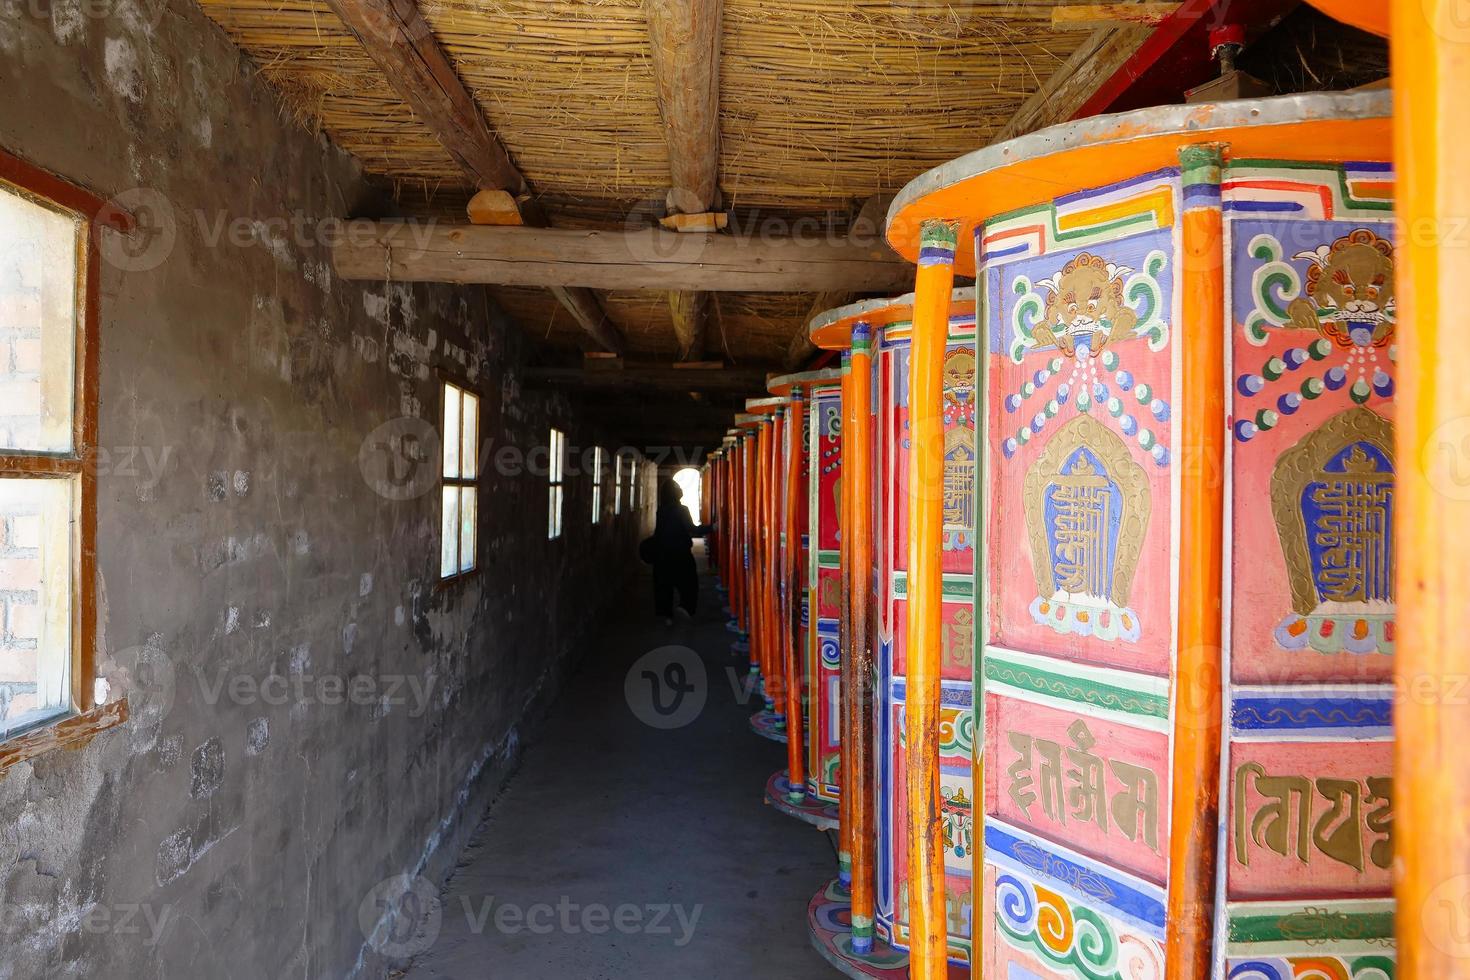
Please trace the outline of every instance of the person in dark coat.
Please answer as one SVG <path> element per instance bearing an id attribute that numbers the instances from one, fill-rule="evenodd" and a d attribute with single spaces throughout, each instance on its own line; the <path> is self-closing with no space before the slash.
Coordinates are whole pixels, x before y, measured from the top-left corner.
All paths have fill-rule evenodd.
<path id="1" fill-rule="evenodd" d="M 693 538 L 707 534 L 710 530 L 707 526 L 695 524 L 683 499 L 683 491 L 673 479 L 662 479 L 659 485 L 655 530 L 651 540 L 656 614 L 670 624 L 674 613 L 674 593 L 678 593 L 680 609 L 691 616 L 696 612 L 698 588 L 697 566 L 692 551 Z"/>

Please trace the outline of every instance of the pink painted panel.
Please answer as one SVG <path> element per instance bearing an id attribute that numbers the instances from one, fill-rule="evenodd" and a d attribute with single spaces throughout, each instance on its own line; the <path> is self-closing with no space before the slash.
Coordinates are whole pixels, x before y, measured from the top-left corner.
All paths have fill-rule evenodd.
<path id="1" fill-rule="evenodd" d="M 1384 897 L 1391 893 L 1389 832 L 1392 818 L 1392 742 L 1243 742 L 1231 744 L 1227 839 L 1228 895 L 1233 899 Z"/>
<path id="2" fill-rule="evenodd" d="M 1268 221 L 1232 220 L 1233 392 L 1232 432 L 1233 526 L 1232 676 L 1237 683 L 1266 684 L 1319 681 L 1387 681 L 1393 670 L 1392 532 L 1394 383 L 1393 324 L 1343 319 L 1324 290 L 1319 291 L 1320 310 L 1300 294 L 1327 275 L 1364 278 L 1355 288 L 1387 300 L 1392 282 L 1392 249 L 1389 225 L 1342 221 Z M 1375 257 L 1384 283 L 1375 286 L 1365 258 Z M 1285 324 L 1270 322 L 1271 311 L 1283 306 L 1292 319 Z M 1340 270 L 1333 264 L 1346 249 L 1350 256 Z"/>
<path id="3" fill-rule="evenodd" d="M 987 357 L 991 435 L 991 632 L 1000 645 L 1080 662 L 1167 675 L 1173 636 L 1171 609 L 1172 440 L 1172 237 L 1168 228 L 1084 249 L 1026 258 L 1000 267 L 985 278 L 992 318 L 992 347 Z M 1113 328 L 1077 327 L 1059 335 L 1065 314 L 1056 304 L 1077 299 L 1076 323 L 1107 322 Z"/>
<path id="4" fill-rule="evenodd" d="M 985 812 L 1117 867 L 1162 884 L 1165 879 L 1168 848 L 1168 737 L 1164 734 L 995 694 L 986 695 Z"/>
<path id="5" fill-rule="evenodd" d="M 975 644 L 975 610 L 970 602 L 948 601 L 941 604 L 941 676 L 943 680 L 973 682 Z M 896 639 L 893 645 L 893 674 L 900 676 L 907 676 L 907 600 L 899 599 L 894 602 L 894 626 Z"/>
<path id="6" fill-rule="evenodd" d="M 941 816 L 944 850 L 946 913 L 950 959 L 968 960 L 972 936 L 973 908 L 972 856 L 976 843 L 976 828 L 973 816 L 974 792 L 970 742 L 965 737 L 964 717 L 971 713 L 970 705 L 956 706 L 946 705 L 941 708 L 941 732 L 943 740 L 940 754 Z M 896 943 L 908 947 L 908 823 L 907 819 L 906 748 L 898 738 L 892 744 L 892 772 L 898 775 L 892 788 L 894 812 L 900 815 L 893 826 Z M 893 732 L 903 731 L 904 705 L 890 705 Z"/>

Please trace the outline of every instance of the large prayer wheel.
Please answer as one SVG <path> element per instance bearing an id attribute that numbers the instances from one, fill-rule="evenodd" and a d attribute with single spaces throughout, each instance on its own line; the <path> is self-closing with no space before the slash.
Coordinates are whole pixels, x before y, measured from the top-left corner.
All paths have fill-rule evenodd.
<path id="1" fill-rule="evenodd" d="M 910 764 L 905 738 L 908 649 L 906 635 L 908 525 L 906 520 L 908 427 L 907 368 L 913 296 L 889 300 L 871 300 L 832 310 L 813 321 L 809 334 L 817 346 L 849 353 L 851 372 L 868 372 L 848 414 L 861 413 L 868 438 L 869 484 L 854 495 L 854 506 L 867 508 L 871 546 L 868 568 L 854 561 L 850 590 L 865 590 L 869 600 L 851 614 L 866 619 L 866 629 L 850 631 L 868 640 L 872 676 L 859 684 L 872 692 L 872 704 L 856 706 L 873 712 L 868 732 L 875 813 L 853 813 L 854 834 L 871 834 L 872 868 L 860 858 L 851 862 L 853 876 L 870 875 L 876 891 L 873 912 L 876 951 L 865 957 L 846 951 L 837 964 L 871 976 L 902 966 L 909 937 L 907 909 L 909 800 L 901 776 Z M 963 975 L 971 958 L 972 757 L 975 727 L 973 710 L 974 604 L 975 402 L 974 381 L 976 349 L 974 301 L 968 290 L 952 295 L 944 359 L 944 532 L 940 547 L 944 576 L 942 677 L 944 737 L 929 764 L 941 773 L 940 821 L 949 912 L 949 957 L 956 975 Z M 859 898 L 852 910 L 855 919 L 866 918 Z"/>
<path id="2" fill-rule="evenodd" d="M 980 654 L 974 681 L 983 692 L 983 839 L 974 873 L 981 892 L 976 927 L 984 977 L 1383 978 L 1395 975 L 1391 884 L 1394 541 L 1395 238 L 1388 92 L 1360 92 L 1158 108 L 1072 123 L 983 149 L 917 178 L 889 211 L 889 244 L 921 265 L 918 303 L 932 320 L 947 275 L 975 276 L 985 355 L 976 382 L 983 395 Z M 917 943 L 952 925 L 936 916 L 932 875 L 923 883 L 930 912 Z M 914 452 L 928 473 L 948 445 L 929 438 Z M 943 659 L 942 632 L 928 623 L 924 652 Z M 929 869 L 936 841 L 915 851 Z"/>
<path id="3" fill-rule="evenodd" d="M 802 529 L 799 559 L 800 614 L 799 622 L 805 710 L 804 729 L 807 741 L 805 763 L 806 791 L 813 800 L 835 805 L 839 797 L 839 754 L 840 738 L 837 617 L 840 577 L 837 554 L 840 463 L 840 370 L 828 369 L 774 377 L 767 386 L 774 395 L 801 396 L 805 404 L 803 432 L 798 432 L 802 475 L 799 523 Z"/>

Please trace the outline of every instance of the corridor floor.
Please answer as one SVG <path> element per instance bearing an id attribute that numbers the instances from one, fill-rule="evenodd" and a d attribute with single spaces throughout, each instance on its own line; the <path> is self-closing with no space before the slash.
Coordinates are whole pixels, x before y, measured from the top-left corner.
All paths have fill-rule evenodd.
<path id="1" fill-rule="evenodd" d="M 827 835 L 763 805 L 763 788 L 770 773 L 785 767 L 785 747 L 758 737 L 747 726 L 757 702 L 743 690 L 748 664 L 733 654 L 711 575 L 703 571 L 698 617 L 667 628 L 650 616 L 650 582 L 642 581 L 583 661 L 517 773 L 487 815 L 442 894 L 443 924 L 438 940 L 412 963 L 409 980 L 601 980 L 605 978 L 821 978 L 835 975 L 808 943 L 805 912 L 812 895 L 835 875 L 836 858 Z M 685 690 L 686 703 L 643 673 L 682 688 L 699 687 L 697 661 L 705 671 L 705 704 L 685 726 L 661 730 L 641 718 L 675 724 L 691 714 L 701 690 Z M 636 661 L 638 666 L 627 696 L 624 683 Z"/>

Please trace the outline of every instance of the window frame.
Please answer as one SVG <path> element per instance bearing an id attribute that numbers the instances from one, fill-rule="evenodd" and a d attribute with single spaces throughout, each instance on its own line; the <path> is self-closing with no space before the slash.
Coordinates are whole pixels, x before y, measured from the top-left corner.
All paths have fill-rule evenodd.
<path id="1" fill-rule="evenodd" d="M 560 540 L 564 535 L 566 433 L 553 424 L 549 429 L 547 476 L 548 502 L 547 519 L 548 541 Z"/>
<path id="2" fill-rule="evenodd" d="M 104 227 L 127 235 L 137 224 L 128 211 L 77 185 L 0 149 L 0 189 L 71 217 L 76 227 L 76 275 L 74 313 L 72 397 L 72 447 L 66 453 L 0 448 L 0 479 L 74 479 L 77 490 L 72 504 L 75 527 L 71 572 L 70 615 L 69 706 L 66 711 L 33 723 L 0 740 L 0 771 L 56 748 L 79 746 L 97 733 L 127 720 L 127 700 L 123 696 L 101 704 L 97 702 L 96 638 L 97 596 L 97 471 L 100 316 L 100 234 Z"/>
<path id="3" fill-rule="evenodd" d="M 603 473 L 605 467 L 605 451 L 601 445 L 593 446 L 592 483 L 592 513 L 591 524 L 596 525 L 601 524 L 602 510 Z"/>
<path id="4" fill-rule="evenodd" d="M 459 376 L 441 368 L 435 373 L 439 384 L 440 401 L 439 421 L 442 427 L 448 387 L 454 387 L 464 394 L 472 395 L 476 400 L 476 442 L 475 476 L 471 479 L 445 476 L 443 462 L 443 438 L 446 433 L 440 432 L 440 458 L 438 462 L 440 522 L 440 534 L 438 558 L 440 573 L 435 586 L 448 586 L 477 575 L 481 569 L 481 504 L 483 473 L 479 457 L 479 446 L 482 441 L 483 395 Z M 461 569 L 449 575 L 442 574 L 443 548 L 443 489 L 450 486 L 473 489 L 475 500 L 475 520 L 472 534 L 475 553 L 474 565 L 467 569 Z M 458 431 L 462 455 L 463 449 L 463 402 L 461 402 Z M 460 546 L 456 542 L 456 556 Z"/>

